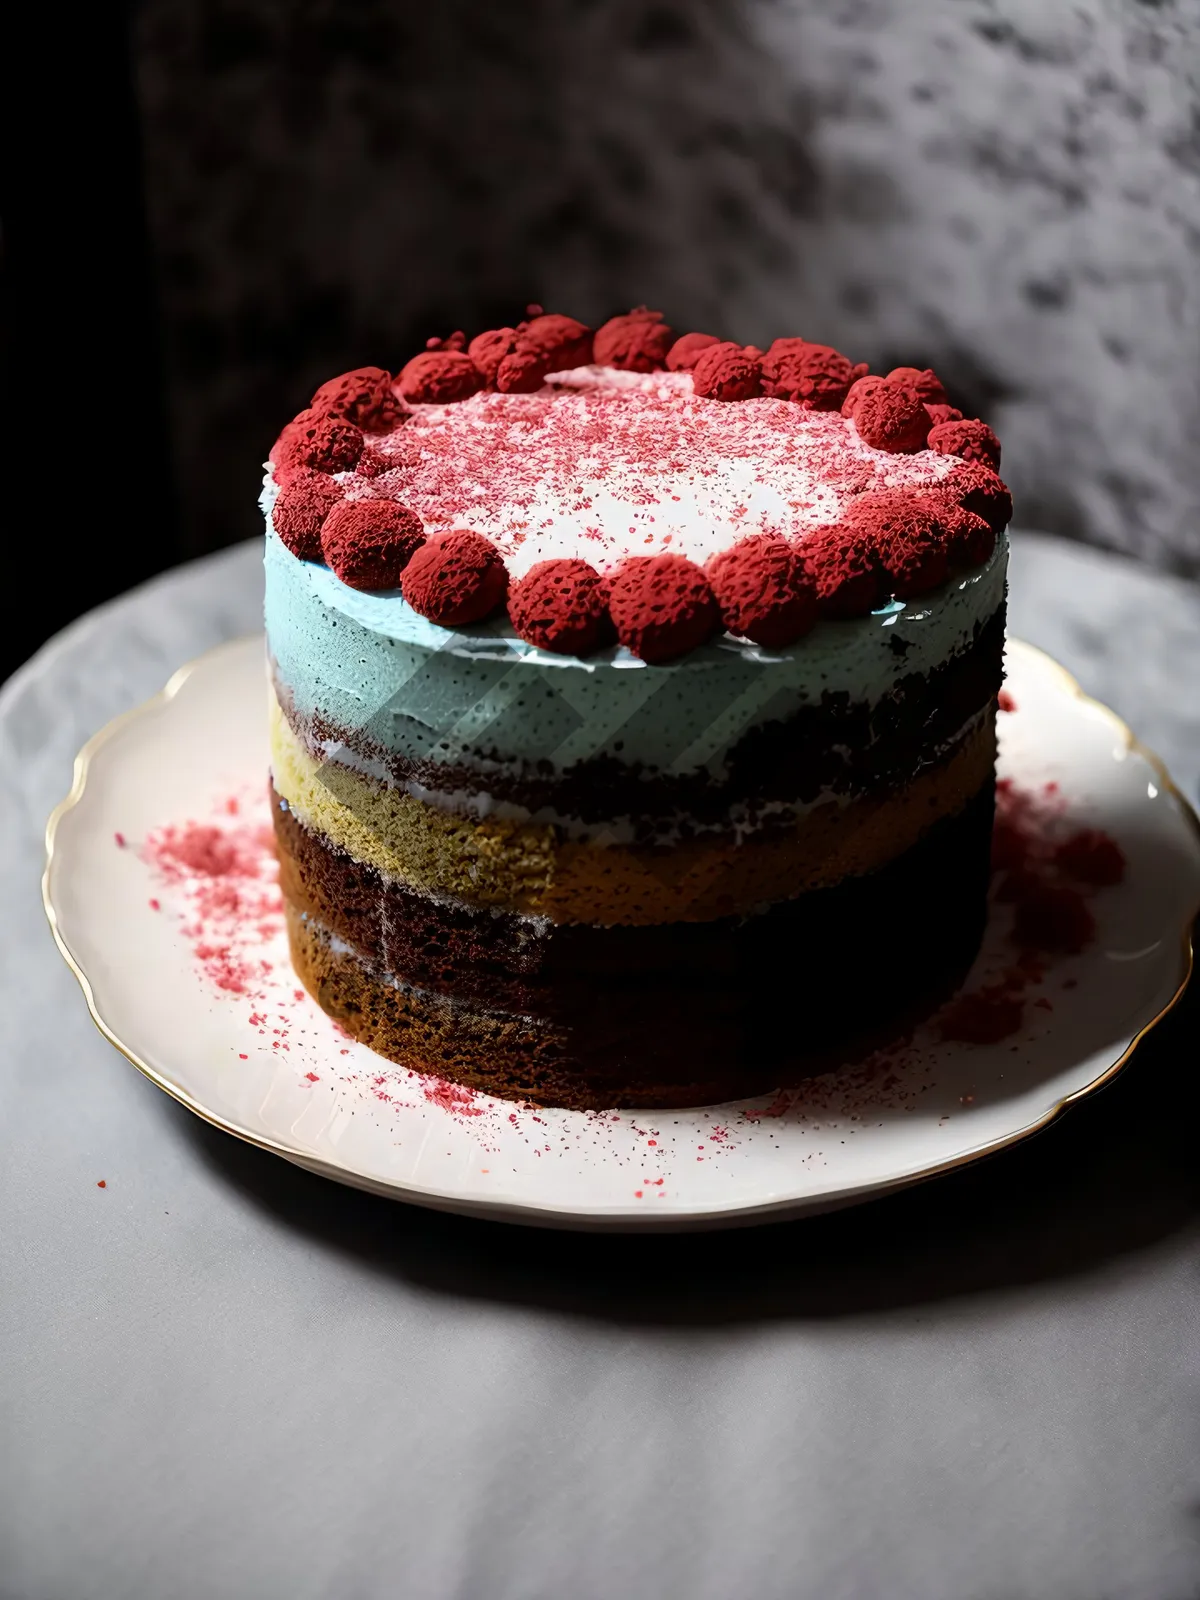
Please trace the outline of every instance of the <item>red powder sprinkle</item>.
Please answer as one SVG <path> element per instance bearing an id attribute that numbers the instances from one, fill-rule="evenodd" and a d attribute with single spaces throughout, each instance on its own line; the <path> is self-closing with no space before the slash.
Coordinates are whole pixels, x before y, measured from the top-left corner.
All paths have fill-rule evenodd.
<path id="1" fill-rule="evenodd" d="M 310 1071 L 305 1074 L 305 1080 L 314 1083 L 320 1081 L 318 1075 L 311 1071 Z"/>
<path id="2" fill-rule="evenodd" d="M 454 1116 L 475 1117 L 485 1114 L 486 1106 L 478 1103 L 478 1094 L 469 1087 L 447 1081 L 437 1077 L 430 1076 L 423 1079 L 421 1086 L 425 1099 L 430 1103 Z"/>
<path id="3" fill-rule="evenodd" d="M 114 833 L 114 841 L 118 848 L 125 848 L 126 842 L 125 836 L 120 831 Z"/>
<path id="4" fill-rule="evenodd" d="M 997 700 L 999 710 L 1006 713 L 1014 713 L 1018 710 L 1016 700 L 1007 689 L 1000 689 Z"/>
<path id="5" fill-rule="evenodd" d="M 271 969 L 261 950 L 282 928 L 282 902 L 270 831 L 255 822 L 220 825 L 195 822 L 167 826 L 152 833 L 139 853 L 183 905 L 181 930 L 207 980 L 225 993 L 257 998 L 263 995 Z"/>
<path id="6" fill-rule="evenodd" d="M 584 656 L 596 648 L 607 625 L 610 630 L 604 586 L 597 571 L 583 560 L 560 558 L 538 563 L 512 587 L 508 599 L 509 616 L 519 637 L 552 652 Z"/>
<path id="7" fill-rule="evenodd" d="M 103 1189 L 107 1187 L 106 1180 L 98 1180 L 96 1186 Z"/>
<path id="8" fill-rule="evenodd" d="M 809 632 L 817 620 L 817 586 L 805 556 L 780 535 L 753 535 L 711 558 L 704 567 L 727 630 L 770 648 L 784 648 Z"/>
<path id="9" fill-rule="evenodd" d="M 427 351 L 411 359 L 402 370 L 396 383 L 403 398 L 412 404 L 446 404 L 466 399 L 482 387 L 484 378 L 469 356 L 462 350 L 441 349 Z"/>
<path id="10" fill-rule="evenodd" d="M 1016 943 L 1031 949 L 1078 954 L 1095 937 L 1095 919 L 1078 890 L 1066 884 L 1026 882 L 1020 885 L 1013 932 Z"/>
<path id="11" fill-rule="evenodd" d="M 761 394 L 762 363 L 734 342 L 724 342 L 712 346 L 700 352 L 692 368 L 694 392 L 700 397 L 730 402 L 747 400 Z"/>
<path id="12" fill-rule="evenodd" d="M 424 542 L 424 531 L 420 518 L 396 500 L 365 499 L 337 504 L 325 518 L 320 537 L 321 549 L 325 559 L 341 581 L 351 587 L 363 591 L 378 591 L 396 587 L 411 558 Z"/>
<path id="13" fill-rule="evenodd" d="M 630 371 L 649 372 L 662 369 L 665 365 L 667 353 L 674 342 L 674 334 L 663 320 L 662 313 L 641 306 L 624 315 L 612 318 L 596 331 L 593 346 L 593 359 L 596 364 Z"/>
<path id="14" fill-rule="evenodd" d="M 606 580 L 609 610 L 620 641 L 642 660 L 658 664 L 686 653 L 707 640 L 720 625 L 720 615 L 709 582 L 701 568 L 683 556 L 671 554 L 626 558 Z"/>
<path id="15" fill-rule="evenodd" d="M 693 370 L 700 355 L 706 350 L 720 343 L 716 336 L 699 332 L 683 334 L 671 347 L 666 358 L 667 369 L 673 371 L 688 371 Z"/>
<path id="16" fill-rule="evenodd" d="M 156 898 L 149 898 L 148 904 L 149 908 L 155 911 L 159 911 L 161 908 L 160 901 Z"/>
<path id="17" fill-rule="evenodd" d="M 1075 880 L 1098 888 L 1115 886 L 1124 879 L 1126 868 L 1126 858 L 1120 847 L 1112 837 L 1098 829 L 1084 829 L 1076 832 L 1056 847 L 1054 854 L 1054 861 L 1059 870 Z"/>
<path id="18" fill-rule="evenodd" d="M 245 1053 L 239 1053 L 239 1059 L 246 1060 L 248 1059 L 248 1055 Z"/>
<path id="19" fill-rule="evenodd" d="M 431 539 L 417 551 L 404 572 L 401 583 L 404 598 L 418 613 L 443 626 L 459 626 L 483 620 L 501 605 L 507 592 L 508 572 L 494 545 L 472 529 L 456 529 Z"/>
<path id="20" fill-rule="evenodd" d="M 938 1032 L 944 1040 L 983 1045 L 994 1044 L 1017 1033 L 1023 1024 L 1024 1002 L 1001 985 L 996 985 L 973 994 L 964 995 L 949 1003 L 938 1016 Z"/>
<path id="21" fill-rule="evenodd" d="M 982 463 L 994 470 L 998 470 L 1001 458 L 1001 447 L 998 438 L 988 425 L 978 420 L 963 419 L 939 424 L 929 429 L 927 447 L 942 454 L 961 456 L 964 460 Z"/>

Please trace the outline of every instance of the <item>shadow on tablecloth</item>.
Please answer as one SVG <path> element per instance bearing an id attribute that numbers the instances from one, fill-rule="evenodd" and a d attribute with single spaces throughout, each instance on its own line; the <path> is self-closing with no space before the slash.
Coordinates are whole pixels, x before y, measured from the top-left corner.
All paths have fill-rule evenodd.
<path id="1" fill-rule="evenodd" d="M 599 1321 L 678 1326 L 785 1319 L 819 1319 L 904 1308 L 1089 1273 L 1195 1225 L 1200 1212 L 1194 1114 L 1200 1063 L 1200 984 L 1199 980 L 1113 1084 L 1068 1112 L 1056 1125 L 1003 1155 L 876 1202 L 804 1220 L 701 1234 L 593 1235 L 477 1221 L 397 1203 L 330 1183 L 212 1128 L 164 1096 L 163 1110 L 201 1157 L 251 1205 L 308 1237 L 316 1247 L 348 1256 L 383 1277 L 450 1295 L 549 1308 Z"/>

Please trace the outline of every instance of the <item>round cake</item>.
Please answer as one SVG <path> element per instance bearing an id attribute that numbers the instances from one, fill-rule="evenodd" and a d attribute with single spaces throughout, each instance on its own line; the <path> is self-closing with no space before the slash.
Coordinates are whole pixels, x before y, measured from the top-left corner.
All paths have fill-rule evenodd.
<path id="1" fill-rule="evenodd" d="M 828 347 L 789 337 L 764 352 L 701 334 L 677 335 L 642 308 L 597 329 L 533 308 L 515 327 L 433 341 L 397 374 L 364 368 L 325 383 L 272 449 L 266 481 L 266 623 L 272 675 L 272 795 L 293 961 L 309 992 L 351 1033 L 391 1060 L 499 1095 L 576 1108 L 705 1104 L 758 1092 L 827 1066 L 930 1008 L 960 981 L 977 950 L 985 912 L 994 784 L 994 718 L 1002 668 L 1008 500 L 992 430 L 954 410 L 931 371 L 872 375 Z"/>

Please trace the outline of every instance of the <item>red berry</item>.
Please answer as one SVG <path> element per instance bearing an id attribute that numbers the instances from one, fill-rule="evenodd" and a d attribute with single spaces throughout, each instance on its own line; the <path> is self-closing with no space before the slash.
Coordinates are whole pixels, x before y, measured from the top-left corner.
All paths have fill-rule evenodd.
<path id="1" fill-rule="evenodd" d="M 1011 520 L 1013 508 L 1011 493 L 996 473 L 984 463 L 965 462 L 956 466 L 936 486 L 937 491 L 952 498 L 966 509 L 984 517 L 996 533 L 1002 531 Z"/>
<path id="2" fill-rule="evenodd" d="M 399 374 L 397 385 L 403 398 L 413 404 L 447 404 L 467 399 L 482 387 L 483 375 L 464 351 L 444 348 L 424 352 L 411 359 Z"/>
<path id="3" fill-rule="evenodd" d="M 925 402 L 925 407 L 930 419 L 931 426 L 936 426 L 944 422 L 960 420 L 963 416 L 962 411 L 949 404 L 933 402 Z"/>
<path id="4" fill-rule="evenodd" d="M 910 453 L 923 449 L 930 427 L 930 420 L 924 405 L 916 392 L 886 381 L 862 395 L 855 408 L 853 420 L 863 442 L 876 449 L 896 453 Z"/>
<path id="5" fill-rule="evenodd" d="M 857 535 L 864 545 L 873 550 L 886 591 L 904 600 L 936 588 L 947 579 L 949 568 L 945 536 L 938 515 L 940 508 L 934 498 L 916 491 L 886 490 L 865 494 L 855 499 L 843 517 L 843 525 Z"/>
<path id="6" fill-rule="evenodd" d="M 649 663 L 660 663 L 687 653 L 706 641 L 720 626 L 720 616 L 709 582 L 700 567 L 681 555 L 665 554 L 626 558 L 606 580 L 608 607 L 620 641 L 635 655 Z"/>
<path id="7" fill-rule="evenodd" d="M 663 322 L 661 313 L 640 307 L 627 314 L 610 319 L 595 333 L 593 357 L 595 364 L 644 373 L 662 369 L 674 338 L 672 330 Z"/>
<path id="8" fill-rule="evenodd" d="M 991 428 L 980 420 L 961 419 L 938 424 L 929 431 L 928 448 L 944 454 L 961 456 L 965 461 L 980 462 L 995 471 L 999 467 L 1001 455 L 1000 442 Z"/>
<path id="9" fill-rule="evenodd" d="M 543 649 L 561 654 L 586 655 L 598 645 L 607 616 L 604 585 L 598 573 L 585 560 L 561 558 L 536 563 L 509 591 L 508 612 L 518 636 Z"/>
<path id="10" fill-rule="evenodd" d="M 867 374 L 855 380 L 840 408 L 841 414 L 845 417 L 853 419 L 855 415 L 858 404 L 877 388 L 886 385 L 887 380 L 876 374 Z"/>
<path id="11" fill-rule="evenodd" d="M 948 560 L 952 569 L 958 570 L 978 567 L 988 560 L 995 547 L 996 534 L 989 522 L 982 516 L 960 505 L 948 495 L 931 492 L 924 497 L 937 507 L 935 513 L 943 530 Z"/>
<path id="12" fill-rule="evenodd" d="M 586 325 L 564 314 L 537 314 L 518 331 L 518 348 L 520 352 L 537 357 L 542 361 L 544 371 L 549 373 L 591 364 L 593 357 L 593 334 Z"/>
<path id="13" fill-rule="evenodd" d="M 691 371 L 703 351 L 721 342 L 713 335 L 697 332 L 681 335 L 670 348 L 667 354 L 666 361 L 667 368 L 672 371 Z"/>
<path id="14" fill-rule="evenodd" d="M 946 404 L 948 399 L 946 392 L 941 382 L 931 369 L 918 369 L 911 367 L 898 367 L 887 373 L 887 381 L 915 391 L 924 404 Z"/>
<path id="15" fill-rule="evenodd" d="M 495 386 L 497 371 L 502 361 L 516 349 L 517 333 L 514 328 L 504 327 L 483 332 L 473 338 L 468 347 L 468 354 L 488 385 Z"/>
<path id="16" fill-rule="evenodd" d="M 710 558 L 704 567 L 727 630 L 772 649 L 790 645 L 812 629 L 818 614 L 816 586 L 803 554 L 781 535 L 753 535 Z"/>
<path id="17" fill-rule="evenodd" d="M 300 560 L 322 561 L 321 530 L 326 517 L 342 498 L 342 489 L 329 475 L 298 467 L 289 476 L 288 481 L 280 490 L 271 509 L 271 523 L 276 533 L 288 549 Z"/>
<path id="18" fill-rule="evenodd" d="M 303 466 L 320 472 L 335 473 L 353 469 L 362 454 L 364 442 L 362 431 L 351 422 L 311 410 L 295 418 L 281 437 L 277 462 L 280 467 Z"/>
<path id="19" fill-rule="evenodd" d="M 832 619 L 844 620 L 868 614 L 881 599 L 881 575 L 873 548 L 858 530 L 842 522 L 819 526 L 805 536 L 801 548 L 815 583 L 820 614 Z"/>
<path id="20" fill-rule="evenodd" d="M 508 573 L 495 546 L 477 532 L 463 528 L 441 534 L 428 541 L 416 553 L 403 574 L 401 585 L 403 596 L 416 612 L 443 626 L 459 626 L 483 620 L 503 602 L 508 588 Z"/>
<path id="21" fill-rule="evenodd" d="M 542 357 L 537 354 L 519 350 L 507 355 L 499 363 L 495 380 L 497 390 L 502 393 L 529 393 L 541 388 L 545 380 L 546 368 Z"/>
<path id="22" fill-rule="evenodd" d="M 768 395 L 802 404 L 810 409 L 835 410 L 840 408 L 854 382 L 868 372 L 865 364 L 853 364 L 836 349 L 797 338 L 775 339 L 762 362 L 763 392 Z"/>
<path id="23" fill-rule="evenodd" d="M 424 542 L 423 526 L 416 514 L 398 502 L 381 499 L 363 499 L 339 504 L 327 516 L 321 532 L 321 546 L 326 561 L 342 582 L 355 589 L 373 591 L 394 588 L 400 583 L 401 573 L 415 552 Z"/>
<path id="24" fill-rule="evenodd" d="M 322 384 L 314 394 L 311 404 L 313 409 L 351 422 L 366 432 L 381 433 L 390 431 L 408 415 L 407 409 L 394 393 L 390 373 L 379 367 L 363 367 L 343 374 Z"/>
<path id="25" fill-rule="evenodd" d="M 700 353 L 692 369 L 693 388 L 697 396 L 731 402 L 753 398 L 761 393 L 761 362 L 735 343 L 723 342 L 709 347 Z"/>

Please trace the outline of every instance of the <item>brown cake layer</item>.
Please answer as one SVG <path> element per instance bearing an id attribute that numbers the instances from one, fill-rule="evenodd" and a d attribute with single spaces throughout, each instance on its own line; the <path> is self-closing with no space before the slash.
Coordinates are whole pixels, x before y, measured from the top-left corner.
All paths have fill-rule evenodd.
<path id="1" fill-rule="evenodd" d="M 276 807 L 293 961 L 302 979 L 324 1009 L 373 1049 L 392 1060 L 503 1096 L 579 1108 L 712 1103 L 765 1090 L 824 1067 L 929 1008 L 958 984 L 976 953 L 985 917 L 994 787 L 990 781 L 961 813 L 936 824 L 915 846 L 877 872 L 777 904 L 757 916 L 651 928 L 561 927 L 393 892 L 386 898 L 368 868 L 339 880 L 345 899 L 337 937 L 311 907 L 314 899 L 298 846 L 305 831 Z M 390 971 L 378 954 L 386 946 Z"/>
<path id="2" fill-rule="evenodd" d="M 832 694 L 752 727 L 728 752 L 720 778 L 703 771 L 676 774 L 652 771 L 610 755 L 579 761 L 565 771 L 505 770 L 496 752 L 483 748 L 463 753 L 468 759 L 434 759 L 426 752 L 430 729 L 392 706 L 377 712 L 377 723 L 350 730 L 321 717 L 301 718 L 292 707 L 286 683 L 276 681 L 278 700 L 293 731 L 314 755 L 338 743 L 389 775 L 394 784 L 438 794 L 480 794 L 538 813 L 595 824 L 628 818 L 639 842 L 671 841 L 724 825 L 739 807 L 751 823 L 764 805 L 808 803 L 822 794 L 888 794 L 934 758 L 998 694 L 1003 674 L 1004 606 L 976 631 L 973 642 L 931 673 L 900 675 L 892 692 L 874 703 L 854 702 L 845 694 Z M 398 754 L 392 746 L 403 741 L 405 720 L 411 720 L 409 749 Z M 902 674 L 902 650 L 896 668 Z"/>

